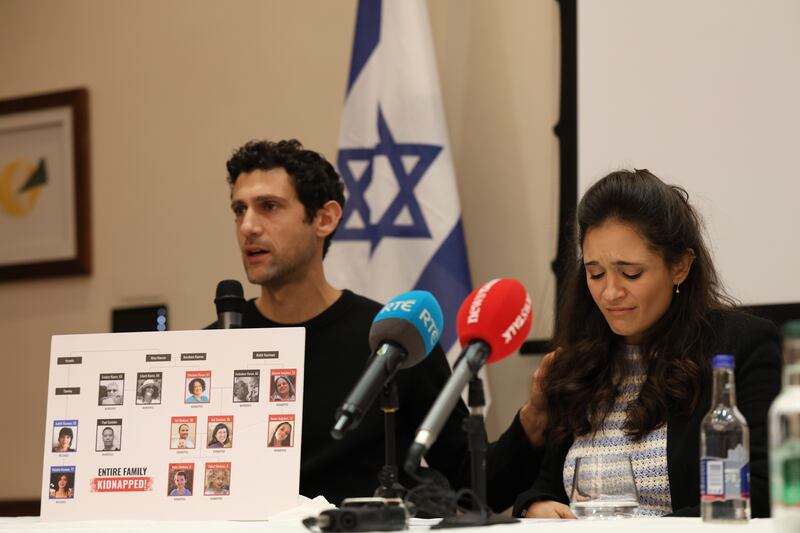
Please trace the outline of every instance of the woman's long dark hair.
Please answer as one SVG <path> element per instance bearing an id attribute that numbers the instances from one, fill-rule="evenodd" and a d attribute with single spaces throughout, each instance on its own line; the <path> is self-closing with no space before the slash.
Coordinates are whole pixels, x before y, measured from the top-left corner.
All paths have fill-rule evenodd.
<path id="1" fill-rule="evenodd" d="M 291 439 L 292 425 L 288 422 L 282 422 L 276 426 L 268 446 L 289 446 L 291 443 Z M 289 434 L 282 440 L 278 440 L 276 436 L 278 428 L 284 425 L 289 426 Z"/>
<path id="2" fill-rule="evenodd" d="M 575 246 L 569 247 L 580 256 L 569 259 L 565 286 L 560 297 L 554 342 L 558 352 L 551 365 L 544 386 L 549 412 L 548 436 L 557 442 L 598 431 L 612 408 L 625 372 L 625 367 L 614 346 L 623 342 L 611 329 L 592 298 L 586 280 L 586 272 L 580 252 L 587 231 L 611 220 L 632 226 L 669 267 L 678 263 L 690 249 L 695 255 L 688 275 L 664 315 L 643 336 L 640 346 L 646 377 L 638 398 L 629 404 L 623 430 L 636 441 L 666 422 L 668 405 L 686 414 L 695 407 L 699 397 L 702 380 L 709 367 L 703 356 L 703 331 L 708 325 L 709 311 L 731 307 L 736 303 L 724 292 L 702 235 L 702 224 L 684 189 L 663 182 L 647 170 L 613 172 L 592 186 L 585 194 L 577 208 Z"/>

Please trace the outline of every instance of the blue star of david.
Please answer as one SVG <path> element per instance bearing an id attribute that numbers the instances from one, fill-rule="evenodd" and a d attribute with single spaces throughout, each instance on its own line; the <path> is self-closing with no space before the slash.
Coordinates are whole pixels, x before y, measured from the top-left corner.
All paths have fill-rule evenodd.
<path id="1" fill-rule="evenodd" d="M 359 148 L 341 149 L 338 154 L 337 163 L 349 195 L 341 223 L 336 235 L 336 239 L 345 240 L 365 240 L 370 242 L 370 256 L 382 239 L 388 237 L 411 238 L 430 238 L 431 235 L 414 192 L 416 186 L 441 151 L 443 146 L 396 142 L 379 107 L 377 125 L 379 141 L 373 148 Z M 371 223 L 371 210 L 364 195 L 373 180 L 373 160 L 379 156 L 386 156 L 399 187 L 398 193 L 377 223 Z M 362 161 L 367 163 L 366 168 L 360 177 L 353 175 L 349 162 Z M 347 228 L 347 221 L 357 212 L 364 224 L 364 228 Z M 411 216 L 411 224 L 396 224 L 396 219 L 405 206 Z M 401 158 L 409 155 L 417 157 L 417 161 L 410 170 L 406 171 Z"/>

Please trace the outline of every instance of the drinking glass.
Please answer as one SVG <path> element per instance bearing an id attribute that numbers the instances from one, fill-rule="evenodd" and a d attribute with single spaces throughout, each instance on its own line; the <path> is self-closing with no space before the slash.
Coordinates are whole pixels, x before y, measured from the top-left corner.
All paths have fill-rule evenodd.
<path id="1" fill-rule="evenodd" d="M 574 473 L 570 507 L 578 519 L 606 519 L 629 518 L 634 516 L 639 506 L 638 494 L 633 475 L 630 458 L 627 454 L 612 456 L 590 456 L 577 458 Z"/>

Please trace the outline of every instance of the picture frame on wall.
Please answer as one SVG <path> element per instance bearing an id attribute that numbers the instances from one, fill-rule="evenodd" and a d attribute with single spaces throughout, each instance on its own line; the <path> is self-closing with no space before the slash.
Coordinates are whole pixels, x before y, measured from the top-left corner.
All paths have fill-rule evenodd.
<path id="1" fill-rule="evenodd" d="M 91 241 L 88 92 L 84 87 L 71 90 L 0 100 L 0 281 L 70 275 L 86 275 L 91 273 Z"/>

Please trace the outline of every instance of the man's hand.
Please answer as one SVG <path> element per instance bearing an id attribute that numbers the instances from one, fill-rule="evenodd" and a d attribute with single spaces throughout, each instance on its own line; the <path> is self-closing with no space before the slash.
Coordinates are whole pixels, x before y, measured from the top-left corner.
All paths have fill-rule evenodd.
<path id="1" fill-rule="evenodd" d="M 547 404 L 543 391 L 542 385 L 554 356 L 555 352 L 551 352 L 544 357 L 539 366 L 532 376 L 530 398 L 523 406 L 520 411 L 520 420 L 525 430 L 527 436 L 532 445 L 536 447 L 540 447 L 544 445 L 544 432 L 546 428 L 548 419 Z"/>
<path id="2" fill-rule="evenodd" d="M 568 506 L 558 502 L 552 501 L 539 501 L 533 503 L 528 509 L 525 518 L 554 519 L 576 519 L 576 517 Z"/>

